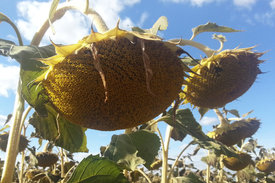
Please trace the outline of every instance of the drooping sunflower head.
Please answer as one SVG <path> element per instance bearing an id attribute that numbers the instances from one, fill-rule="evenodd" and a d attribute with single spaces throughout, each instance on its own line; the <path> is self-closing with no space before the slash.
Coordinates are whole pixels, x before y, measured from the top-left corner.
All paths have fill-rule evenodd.
<path id="1" fill-rule="evenodd" d="M 232 123 L 228 126 L 220 128 L 218 128 L 215 130 L 207 134 L 209 137 L 214 139 L 228 146 L 231 146 L 236 144 L 242 140 L 243 139 L 250 137 L 259 129 L 260 125 L 260 121 L 254 118 L 247 118 L 249 119 L 245 119 L 238 121 L 236 121 Z"/>
<path id="2" fill-rule="evenodd" d="M 256 167 L 258 170 L 263 172 L 268 173 L 275 171 L 275 158 L 265 158 L 263 159 L 258 162 L 257 161 Z"/>
<path id="3" fill-rule="evenodd" d="M 239 155 L 238 159 L 237 157 L 229 157 L 225 156 L 223 159 L 223 162 L 226 167 L 231 170 L 238 171 L 243 169 L 247 166 L 252 162 L 251 157 L 249 154 L 239 152 L 238 155 Z"/>
<path id="4" fill-rule="evenodd" d="M 37 160 L 37 161 L 36 165 L 42 167 L 49 167 L 55 164 L 58 160 L 58 156 L 56 154 L 49 152 L 40 152 L 35 155 L 35 156 Z"/>
<path id="5" fill-rule="evenodd" d="M 0 149 L 5 152 L 6 152 L 7 145 L 8 143 L 9 133 L 4 133 L 0 135 Z M 29 142 L 25 136 L 24 135 L 20 135 L 19 146 L 18 148 L 18 152 L 20 152 L 24 151 L 27 147 Z"/>
<path id="6" fill-rule="evenodd" d="M 60 114 L 70 121 L 84 127 L 101 130 L 112 130 L 130 128 L 146 122 L 157 116 L 166 109 L 179 94 L 183 81 L 183 70 L 179 56 L 184 51 L 172 43 L 163 41 L 157 37 L 125 31 L 117 27 L 103 34 L 93 32 L 88 36 L 79 41 L 76 45 L 60 46 L 55 45 L 57 56 L 39 60 L 50 67 L 44 74 L 37 78 L 36 82 L 41 82 L 48 96 L 51 103 Z"/>
<path id="7" fill-rule="evenodd" d="M 246 92 L 251 86 L 254 82 L 258 74 L 262 73 L 258 67 L 261 62 L 258 58 L 264 54 L 262 53 L 256 53 L 252 51 L 252 48 L 244 48 L 242 49 L 225 50 L 216 55 L 214 55 L 208 58 L 202 59 L 200 63 L 196 66 L 191 69 L 195 73 L 191 73 L 189 78 L 186 79 L 186 85 L 181 95 L 182 98 L 185 99 L 185 103 L 190 103 L 196 106 L 206 108 L 215 108 L 222 107 L 226 104 L 236 99 Z"/>

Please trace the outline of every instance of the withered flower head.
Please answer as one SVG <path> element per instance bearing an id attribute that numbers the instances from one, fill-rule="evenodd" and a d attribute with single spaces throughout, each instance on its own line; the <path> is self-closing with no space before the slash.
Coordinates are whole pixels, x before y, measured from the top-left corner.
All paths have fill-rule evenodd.
<path id="1" fill-rule="evenodd" d="M 56 154 L 49 152 L 40 152 L 35 155 L 35 156 L 37 160 L 37 164 L 35 165 L 42 167 L 47 167 L 51 166 L 57 162 L 58 160 L 58 156 Z"/>
<path id="2" fill-rule="evenodd" d="M 207 134 L 209 137 L 214 139 L 228 146 L 231 146 L 236 144 L 241 141 L 241 140 L 252 136 L 258 130 L 260 125 L 260 121 L 254 118 L 247 118 L 249 119 L 245 119 L 238 121 L 236 121 L 223 128 L 218 128 L 215 130 Z"/>
<path id="3" fill-rule="evenodd" d="M 249 154 L 239 152 L 238 154 L 239 156 L 238 158 L 234 157 L 229 157 L 225 156 L 223 159 L 223 162 L 226 167 L 231 170 L 238 171 L 243 169 L 247 166 L 252 162 L 251 157 Z"/>
<path id="4" fill-rule="evenodd" d="M 181 97 L 185 99 L 185 103 L 190 103 L 196 106 L 206 108 L 217 108 L 225 106 L 228 103 L 236 99 L 245 93 L 251 86 L 254 82 L 258 74 L 262 73 L 258 67 L 261 62 L 258 58 L 264 54 L 260 53 L 253 52 L 252 48 L 246 48 L 229 50 L 225 50 L 216 55 L 214 55 L 208 58 L 202 59 L 200 63 L 196 66 L 191 69 L 195 73 L 191 73 L 189 78 L 186 79 L 185 85 L 186 85 L 182 93 L 181 92 Z"/>
<path id="5" fill-rule="evenodd" d="M 7 145 L 9 136 L 9 133 L 4 133 L 0 135 L 0 149 L 5 152 L 6 152 Z M 25 150 L 28 145 L 29 142 L 25 136 L 21 135 L 20 134 L 19 147 L 18 152 L 21 152 Z"/>
<path id="6" fill-rule="evenodd" d="M 265 158 L 263 159 L 258 162 L 257 161 L 256 167 L 258 170 L 263 172 L 268 173 L 275 171 L 275 159 L 273 158 Z"/>
<path id="7" fill-rule="evenodd" d="M 49 58 L 39 60 L 48 66 L 47 71 L 35 80 L 41 82 L 48 96 L 50 101 L 58 112 L 71 122 L 89 128 L 100 130 L 113 130 L 129 128 L 142 124 L 152 119 L 157 116 L 167 108 L 178 95 L 181 89 L 183 82 L 183 70 L 179 56 L 184 51 L 175 44 L 163 41 L 157 37 L 152 37 L 152 35 L 142 34 L 122 30 L 117 27 L 103 34 L 92 32 L 90 36 L 85 37 L 76 44 L 65 46 L 59 46 L 55 45 L 57 55 Z"/>

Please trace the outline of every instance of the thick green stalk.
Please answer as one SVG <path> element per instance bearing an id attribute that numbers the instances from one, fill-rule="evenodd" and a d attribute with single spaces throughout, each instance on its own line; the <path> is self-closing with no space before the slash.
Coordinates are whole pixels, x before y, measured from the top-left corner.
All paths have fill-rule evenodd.
<path id="1" fill-rule="evenodd" d="M 24 123 L 28 115 L 32 108 L 30 105 L 24 112 L 22 116 L 22 118 L 19 131 L 21 132 L 23 129 L 23 134 L 21 135 L 25 136 L 26 134 L 26 130 L 28 128 L 24 126 Z M 23 151 L 21 155 L 21 167 L 19 175 L 19 182 L 21 183 L 25 182 L 22 180 L 24 180 L 24 176 L 23 178 L 25 167 L 25 162 L 24 164 L 25 156 L 25 151 Z"/>
<path id="2" fill-rule="evenodd" d="M 60 148 L 60 153 L 61 161 L 60 159 L 61 163 L 61 178 L 64 178 L 65 175 L 64 170 L 64 152 L 63 148 Z"/>
<path id="3" fill-rule="evenodd" d="M 224 172 L 224 167 L 223 158 L 225 157 L 221 156 L 220 161 L 220 166 L 219 177 L 219 181 L 217 182 L 222 183 L 223 182 Z"/>
<path id="4" fill-rule="evenodd" d="M 168 155 L 170 139 L 172 130 L 173 130 L 173 127 L 169 125 L 167 125 L 166 131 L 164 144 L 164 148 L 162 150 L 162 170 L 161 179 L 161 183 L 168 183 Z"/>
<path id="5" fill-rule="evenodd" d="M 13 113 L 14 119 L 11 128 L 9 136 L 6 154 L 5 161 L 3 169 L 1 183 L 11 183 L 12 181 L 14 170 L 16 159 L 18 152 L 18 148 L 20 136 L 20 130 L 22 115 L 24 111 L 24 100 L 22 96 L 22 83 L 20 78 L 19 80 L 18 87 L 16 95 Z"/>
<path id="6" fill-rule="evenodd" d="M 25 151 L 26 150 L 22 151 L 21 156 L 21 160 L 20 164 L 21 162 L 21 167 L 19 175 L 19 183 L 24 183 L 24 178 L 25 164 L 25 154 L 26 156 Z M 25 137 L 26 129 L 26 128 L 23 128 L 23 134 Z"/>
<path id="7" fill-rule="evenodd" d="M 206 183 L 210 183 L 210 165 L 211 164 L 207 163 L 207 167 L 206 178 Z M 208 149 L 208 157 L 210 155 L 210 151 Z"/>
<path id="8" fill-rule="evenodd" d="M 183 153 L 188 147 L 194 143 L 194 141 L 191 141 L 190 143 L 186 145 L 186 146 L 179 154 L 173 164 L 171 168 L 168 176 L 168 181 L 173 173 L 173 171 L 175 167 L 178 162 L 179 159 Z"/>
<path id="9" fill-rule="evenodd" d="M 211 165 L 207 164 L 206 178 L 206 183 L 210 183 L 210 166 Z"/>

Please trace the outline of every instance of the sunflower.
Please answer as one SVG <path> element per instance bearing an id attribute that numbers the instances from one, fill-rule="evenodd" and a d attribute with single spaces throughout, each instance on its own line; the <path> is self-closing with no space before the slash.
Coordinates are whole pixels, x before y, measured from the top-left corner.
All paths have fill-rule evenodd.
<path id="1" fill-rule="evenodd" d="M 181 61 L 179 57 L 184 51 L 174 43 L 166 42 L 155 36 L 148 34 L 144 34 L 122 30 L 117 27 L 103 34 L 93 32 L 88 36 L 85 37 L 76 44 L 64 46 L 59 46 L 54 44 L 57 55 L 39 60 L 47 66 L 45 73 L 38 77 L 35 82 L 43 85 L 45 93 L 49 96 L 49 101 L 59 113 L 69 121 L 87 128 L 102 130 L 113 130 L 129 128 L 145 123 L 162 113 L 179 95 L 184 79 L 184 69 Z"/>
<path id="2" fill-rule="evenodd" d="M 260 125 L 260 121 L 254 118 L 247 118 L 249 119 L 244 119 L 237 121 L 234 122 L 225 127 L 218 128 L 213 131 L 208 133 L 207 135 L 211 138 L 212 138 L 228 146 L 231 146 L 236 144 L 241 141 L 241 140 L 252 136 L 258 130 Z"/>
<path id="3" fill-rule="evenodd" d="M 239 157 L 238 158 L 236 157 L 226 157 L 228 156 L 223 157 L 223 162 L 225 166 L 226 167 L 231 170 L 238 171 L 244 169 L 246 167 L 252 162 L 251 157 L 249 154 L 238 152 Z"/>
<path id="4" fill-rule="evenodd" d="M 40 152 L 35 155 L 35 156 L 37 160 L 37 161 L 36 165 L 42 167 L 48 167 L 54 165 L 58 160 L 58 156 L 56 154 L 49 152 Z"/>
<path id="5" fill-rule="evenodd" d="M 190 77 L 186 79 L 184 91 L 180 94 L 181 98 L 185 99 L 184 103 L 190 103 L 195 106 L 205 108 L 217 108 L 225 106 L 228 103 L 236 99 L 245 93 L 251 86 L 254 82 L 258 74 L 262 73 L 258 67 L 261 62 L 258 58 L 264 54 L 252 52 L 252 48 L 246 48 L 229 50 L 225 50 L 219 53 L 208 58 L 202 59 L 199 64 L 192 68 L 193 73 L 190 73 Z"/>
<path id="6" fill-rule="evenodd" d="M 263 172 L 268 173 L 275 171 L 275 159 L 273 158 L 265 158 L 263 159 L 258 162 L 257 161 L 256 167 L 258 170 Z"/>
<path id="7" fill-rule="evenodd" d="M 0 135 L 0 149 L 5 152 L 6 152 L 7 145 L 8 143 L 9 133 L 4 133 Z M 20 135 L 19 143 L 18 152 L 20 152 L 24 151 L 27 147 L 29 142 L 25 136 L 24 135 Z"/>

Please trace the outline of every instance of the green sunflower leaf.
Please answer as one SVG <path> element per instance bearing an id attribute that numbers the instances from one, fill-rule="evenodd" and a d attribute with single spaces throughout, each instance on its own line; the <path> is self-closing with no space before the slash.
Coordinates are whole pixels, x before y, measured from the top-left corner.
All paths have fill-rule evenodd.
<path id="1" fill-rule="evenodd" d="M 86 158 L 82 160 L 75 170 L 68 182 L 69 183 L 115 183 L 113 182 L 122 183 L 128 183 L 127 179 L 126 179 L 122 173 L 122 169 L 114 162 L 105 158 L 91 155 Z"/>
<path id="2" fill-rule="evenodd" d="M 72 152 L 87 152 L 88 150 L 86 146 L 86 137 L 85 133 L 86 129 L 83 128 L 78 125 L 73 124 L 66 120 L 61 116 L 58 117 L 58 114 L 55 110 L 50 104 L 47 96 L 43 90 L 44 90 L 42 85 L 34 84 L 33 81 L 39 76 L 44 73 L 46 68 L 41 62 L 37 61 L 38 58 L 46 58 L 55 55 L 55 48 L 51 45 L 42 47 L 32 46 L 17 46 L 12 42 L 5 40 L 0 40 L 0 54 L 4 56 L 8 56 L 17 60 L 21 65 L 21 72 L 20 74 L 22 82 L 22 92 L 24 99 L 36 110 L 29 122 L 34 126 L 36 131 L 35 135 L 41 138 L 53 141 L 56 145 L 61 147 Z"/>
<path id="3" fill-rule="evenodd" d="M 171 133 L 171 138 L 175 140 L 176 141 L 183 141 L 183 140 L 187 135 L 188 134 L 184 133 L 180 130 L 176 128 L 173 128 L 173 129 Z"/>
<path id="4" fill-rule="evenodd" d="M 139 130 L 139 131 L 127 134 L 113 135 L 110 144 L 104 154 L 104 156 L 118 163 L 126 168 L 131 170 L 135 170 L 138 165 L 143 164 L 149 169 L 151 164 L 152 164 L 156 157 L 160 148 L 160 140 L 158 136 L 154 133 L 146 130 Z"/>
<path id="5" fill-rule="evenodd" d="M 195 119 L 190 109 L 180 109 L 176 110 L 175 116 L 175 120 L 174 121 L 173 114 L 173 109 L 170 109 L 165 116 L 163 116 L 156 121 L 163 121 L 176 128 L 184 133 L 191 135 L 200 146 L 206 149 L 213 150 L 217 156 L 221 154 L 224 154 L 230 157 L 236 157 L 238 156 L 234 151 L 230 149 L 226 146 L 220 143 L 219 143 L 213 139 L 209 138 L 208 136 L 204 134 L 200 125 Z"/>
<path id="6" fill-rule="evenodd" d="M 59 115 L 57 113 L 50 105 L 45 105 L 46 109 L 48 113 L 49 114 L 45 117 L 39 115 L 35 112 L 32 116 L 29 121 L 31 125 L 35 128 L 36 132 L 35 132 L 34 136 L 48 140 L 54 142 L 54 144 L 63 148 L 71 152 L 88 152 L 88 150 L 86 146 L 87 142 L 86 136 L 85 133 L 86 129 L 74 124 L 69 122 Z"/>
<path id="7" fill-rule="evenodd" d="M 240 118 L 240 116 L 238 110 L 234 109 L 230 110 L 228 110 L 228 112 L 237 117 Z"/>

